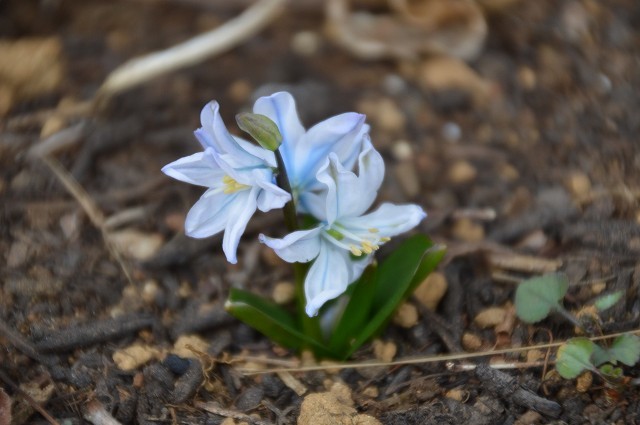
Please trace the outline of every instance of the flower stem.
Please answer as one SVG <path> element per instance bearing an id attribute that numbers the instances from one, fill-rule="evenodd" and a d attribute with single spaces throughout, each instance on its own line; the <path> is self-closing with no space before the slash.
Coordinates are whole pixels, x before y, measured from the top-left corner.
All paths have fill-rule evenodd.
<path id="1" fill-rule="evenodd" d="M 308 264 L 298 263 L 294 263 L 295 291 L 298 314 L 303 333 L 321 342 L 322 336 L 318 319 L 307 316 L 305 310 L 306 301 L 304 291 L 304 282 L 308 268 Z M 295 203 L 290 183 L 282 156 L 279 150 L 274 151 L 276 159 L 278 170 L 276 181 L 279 187 L 291 194 L 291 200 L 284 206 L 283 210 L 285 222 L 288 231 L 293 232 L 299 229 L 299 225 L 296 212 Z"/>
<path id="2" fill-rule="evenodd" d="M 276 159 L 278 170 L 276 178 L 277 185 L 291 195 L 291 200 L 285 204 L 283 209 L 285 221 L 288 231 L 292 232 L 300 229 L 299 228 L 296 213 L 295 202 L 283 158 L 279 150 L 275 150 L 274 152 Z"/>

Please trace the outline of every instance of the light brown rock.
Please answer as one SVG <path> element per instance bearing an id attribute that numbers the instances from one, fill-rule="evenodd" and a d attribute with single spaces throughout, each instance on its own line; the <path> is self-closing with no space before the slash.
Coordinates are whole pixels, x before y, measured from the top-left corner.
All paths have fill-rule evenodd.
<path id="1" fill-rule="evenodd" d="M 160 233 L 146 233 L 132 229 L 125 229 L 118 231 L 109 233 L 109 240 L 116 248 L 119 252 L 128 257 L 137 260 L 142 261 L 150 258 L 159 250 L 165 240 Z"/>
<path id="2" fill-rule="evenodd" d="M 459 160 L 454 163 L 448 170 L 447 176 L 450 181 L 455 184 L 461 184 L 468 183 L 472 181 L 476 178 L 477 174 L 477 170 L 472 164 L 465 160 Z"/>
<path id="3" fill-rule="evenodd" d="M 507 313 L 504 308 L 500 307 L 491 307 L 482 311 L 475 317 L 474 322 L 476 325 L 482 328 L 488 328 L 493 327 L 503 322 L 506 318 Z"/>
<path id="4" fill-rule="evenodd" d="M 280 305 L 284 305 L 289 303 L 293 301 L 295 297 L 295 286 L 290 282 L 283 282 L 285 281 L 275 284 L 272 294 L 272 298 L 274 302 Z"/>
<path id="5" fill-rule="evenodd" d="M 113 353 L 112 358 L 117 367 L 121 370 L 126 371 L 134 370 L 160 355 L 160 351 L 153 347 L 139 344 L 135 344 Z"/>
<path id="6" fill-rule="evenodd" d="M 300 414 L 297 421 L 297 425 L 382 425 L 379 421 L 370 416 L 362 414 L 358 414 L 355 408 L 341 402 L 339 398 L 334 394 L 330 392 L 317 393 L 306 396 L 300 408 Z"/>
<path id="7" fill-rule="evenodd" d="M 386 363 L 391 362 L 395 356 L 397 352 L 397 348 L 396 344 L 390 341 L 387 342 L 377 339 L 372 342 L 374 354 L 374 356 L 379 360 Z"/>
<path id="8" fill-rule="evenodd" d="M 414 293 L 415 298 L 422 304 L 430 310 L 435 311 L 438 305 L 446 293 L 448 286 L 445 276 L 439 272 L 432 272 L 417 288 Z"/>
<path id="9" fill-rule="evenodd" d="M 393 323 L 401 327 L 406 328 L 410 328 L 414 326 L 418 323 L 418 312 L 416 306 L 410 303 L 403 303 L 398 309 L 394 315 L 392 319 Z"/>
<path id="10" fill-rule="evenodd" d="M 468 218 L 462 218 L 455 221 L 452 228 L 452 233 L 455 238 L 462 241 L 471 242 L 478 242 L 483 240 L 485 236 L 484 228 L 480 223 L 475 222 Z"/>

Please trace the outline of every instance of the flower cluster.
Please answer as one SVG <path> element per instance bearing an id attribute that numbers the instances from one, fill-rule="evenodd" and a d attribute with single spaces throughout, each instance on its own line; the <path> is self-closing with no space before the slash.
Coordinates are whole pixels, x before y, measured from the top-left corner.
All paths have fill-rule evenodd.
<path id="1" fill-rule="evenodd" d="M 367 212 L 374 202 L 384 176 L 384 164 L 381 155 L 372 147 L 364 114 L 345 113 L 328 119 L 306 130 L 299 120 L 294 99 L 289 93 L 280 92 L 257 100 L 252 113 L 268 118 L 278 127 L 282 140 L 278 150 L 288 177 L 291 194 L 276 184 L 278 169 L 274 152 L 232 135 L 226 129 L 219 114 L 219 106 L 215 101 L 206 105 L 201 114 L 202 127 L 194 133 L 205 150 L 178 160 L 164 167 L 163 172 L 176 179 L 209 188 L 187 214 L 185 226 L 187 235 L 198 238 L 210 236 L 224 230 L 223 249 L 228 261 L 235 263 L 238 244 L 249 220 L 257 209 L 264 212 L 282 207 L 292 200 L 298 213 L 311 216 L 317 224 L 311 228 L 294 231 L 283 238 L 274 238 L 259 234 L 260 241 L 274 250 L 286 262 L 313 262 L 306 276 L 304 284 L 307 316 L 315 316 L 324 303 L 341 295 L 351 283 L 358 279 L 378 248 L 392 237 L 415 227 L 426 215 L 418 205 L 383 204 L 373 212 Z"/>

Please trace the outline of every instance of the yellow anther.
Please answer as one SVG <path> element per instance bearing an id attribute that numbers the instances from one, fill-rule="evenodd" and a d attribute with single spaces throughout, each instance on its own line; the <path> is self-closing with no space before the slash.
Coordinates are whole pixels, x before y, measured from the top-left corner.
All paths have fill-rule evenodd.
<path id="1" fill-rule="evenodd" d="M 367 241 L 362 241 L 361 245 L 362 247 L 362 251 L 366 253 L 367 254 L 371 254 L 373 251 L 374 249 L 372 244 Z"/>
<path id="2" fill-rule="evenodd" d="M 223 193 L 228 194 L 234 193 L 236 192 L 250 187 L 250 186 L 239 183 L 234 179 L 228 175 L 224 175 L 222 179 L 223 185 L 224 183 Z"/>
<path id="3" fill-rule="evenodd" d="M 391 240 L 391 238 L 389 237 L 382 237 L 381 239 L 380 237 L 380 242 L 385 243 Z"/>
<path id="4" fill-rule="evenodd" d="M 378 233 L 379 231 L 379 229 L 375 228 L 371 228 L 367 230 L 371 233 Z"/>
<path id="5" fill-rule="evenodd" d="M 352 254 L 356 256 L 361 256 L 363 252 L 354 245 L 350 245 L 349 248 Z"/>

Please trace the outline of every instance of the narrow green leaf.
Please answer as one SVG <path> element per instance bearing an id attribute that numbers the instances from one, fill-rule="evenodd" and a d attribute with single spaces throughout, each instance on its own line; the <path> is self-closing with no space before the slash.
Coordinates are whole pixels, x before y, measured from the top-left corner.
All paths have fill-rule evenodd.
<path id="1" fill-rule="evenodd" d="M 556 361 L 556 369 L 561 376 L 566 379 L 572 379 L 578 376 L 585 369 L 591 370 L 593 367 L 590 361 L 595 345 L 592 341 L 587 338 L 582 337 L 569 340 L 558 349 Z"/>
<path id="2" fill-rule="evenodd" d="M 624 334 L 616 338 L 608 351 L 613 361 L 619 361 L 628 366 L 632 366 L 636 364 L 640 358 L 640 337 L 632 334 Z"/>
<path id="3" fill-rule="evenodd" d="M 353 339 L 364 325 L 369 316 L 372 302 L 375 294 L 374 289 L 377 266 L 371 264 L 364 272 L 360 279 L 351 285 L 350 292 L 344 296 L 349 296 L 349 301 L 341 317 L 330 338 L 329 347 L 331 351 L 338 353 L 344 353 L 348 351 L 349 347 L 349 341 Z"/>
<path id="4" fill-rule="evenodd" d="M 433 246 L 432 242 L 424 235 L 417 235 L 406 241 L 384 261 L 378 269 L 375 281 L 375 296 L 371 310 L 373 314 L 362 329 L 351 339 L 349 350 L 341 356 L 346 359 L 365 342 L 378 333 L 389 320 L 402 301 L 406 299 L 409 288 L 417 286 L 429 272 L 435 268 L 444 255 L 444 248 L 440 246 Z M 420 279 L 415 279 L 417 270 L 420 271 Z"/>
<path id="5" fill-rule="evenodd" d="M 623 291 L 618 291 L 613 293 L 604 295 L 598 298 L 594 303 L 595 307 L 600 311 L 603 311 L 615 305 L 621 298 L 623 294 Z"/>
<path id="6" fill-rule="evenodd" d="M 324 345 L 300 332 L 293 316 L 279 306 L 254 294 L 236 288 L 232 288 L 225 306 L 226 310 L 232 315 L 263 334 L 276 343 L 288 348 L 299 350 L 304 347 L 310 347 L 317 355 L 325 357 L 336 357 Z"/>
<path id="7" fill-rule="evenodd" d="M 515 300 L 516 313 L 521 320 L 530 323 L 535 323 L 547 317 L 551 311 L 560 308 L 560 302 L 566 293 L 568 288 L 568 282 L 565 276 L 558 274 L 550 274 L 545 276 L 535 277 L 527 280 L 519 284 L 516 291 Z"/>

